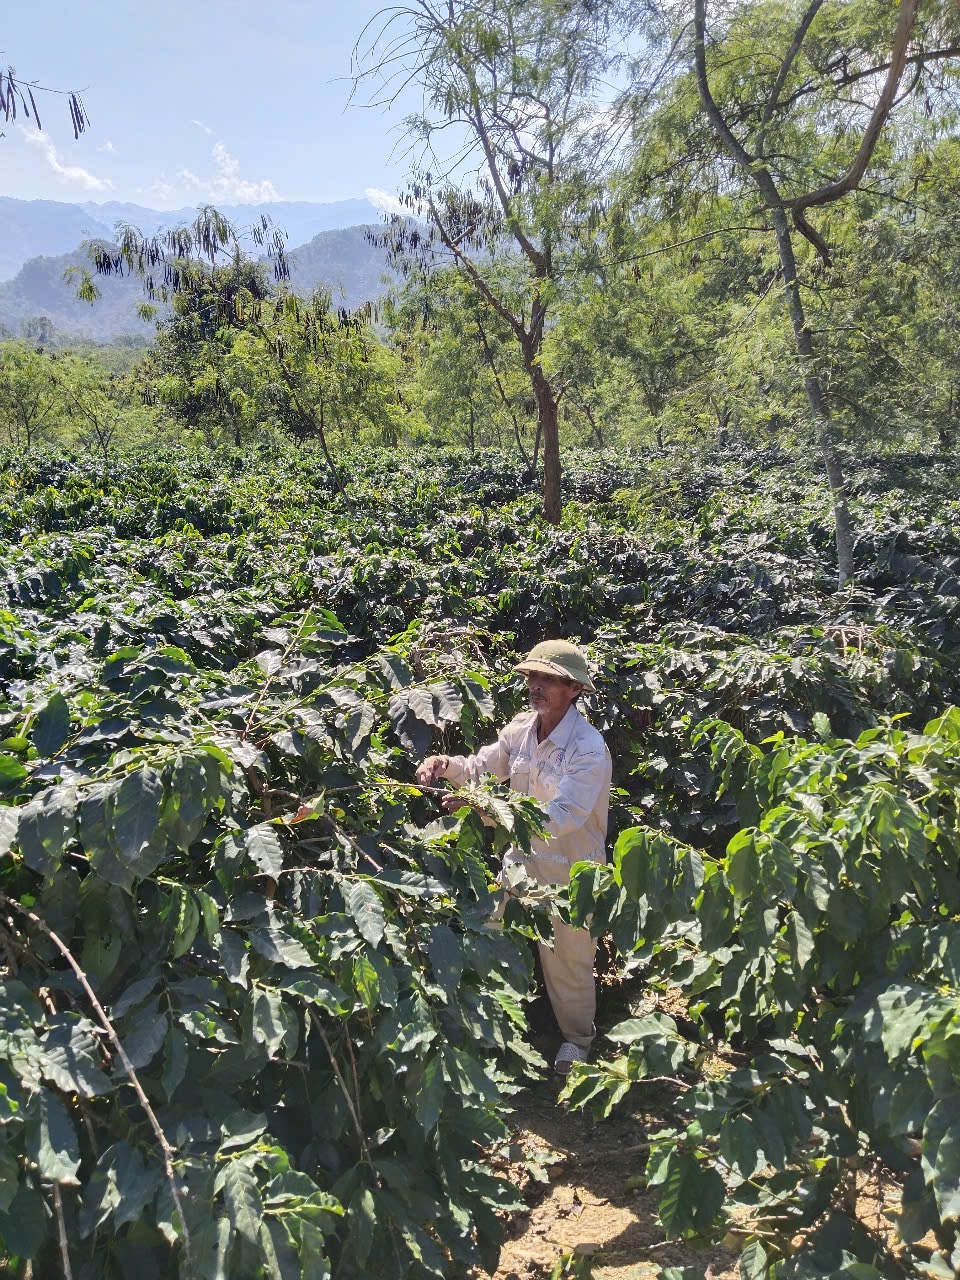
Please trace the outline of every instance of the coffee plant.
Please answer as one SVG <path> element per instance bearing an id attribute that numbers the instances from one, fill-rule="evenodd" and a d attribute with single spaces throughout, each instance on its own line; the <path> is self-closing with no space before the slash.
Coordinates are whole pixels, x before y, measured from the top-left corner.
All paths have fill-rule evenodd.
<path id="1" fill-rule="evenodd" d="M 589 645 L 599 691 L 587 706 L 615 755 L 614 865 L 578 874 L 568 910 L 611 934 L 653 985 L 680 989 L 690 1012 L 683 1027 L 661 1015 L 626 1020 L 610 1034 L 627 1058 L 577 1072 L 570 1096 L 606 1106 L 644 1075 L 683 1077 L 674 1127 L 657 1139 L 648 1171 L 667 1231 L 699 1239 L 734 1229 L 749 1243 L 745 1274 L 826 1275 L 825 1262 L 883 1273 L 845 1209 L 859 1166 L 879 1161 L 903 1189 L 898 1230 L 913 1252 L 896 1267 L 956 1268 L 954 1234 L 956 817 L 959 588 L 956 471 L 944 460 L 909 459 L 895 488 L 880 460 L 865 460 L 856 480 L 863 511 L 858 588 L 835 597 L 828 504 L 795 460 L 771 454 L 704 460 L 603 453 L 572 467 L 563 524 L 539 524 L 536 495 L 520 468 L 500 456 L 385 451 L 339 459 L 341 486 L 311 453 L 269 449 L 103 459 L 36 454 L 0 458 L 0 561 L 7 599 L 0 613 L 0 1163 L 0 1241 L 13 1274 L 99 1278 L 447 1276 L 494 1265 L 516 1189 L 500 1172 L 510 1094 L 545 1065 L 526 1040 L 525 1004 L 533 988 L 529 941 L 550 932 L 545 906 L 520 898 L 501 931 L 487 928 L 499 850 L 535 835 L 541 818 L 533 803 L 485 785 L 466 796 L 478 808 L 441 818 L 436 796 L 413 785 L 413 761 L 429 750 L 471 749 L 522 704 L 509 665 L 539 637 L 566 634 Z M 698 1080 L 705 1052 L 718 1037 L 734 1044 L 735 1068 Z"/>

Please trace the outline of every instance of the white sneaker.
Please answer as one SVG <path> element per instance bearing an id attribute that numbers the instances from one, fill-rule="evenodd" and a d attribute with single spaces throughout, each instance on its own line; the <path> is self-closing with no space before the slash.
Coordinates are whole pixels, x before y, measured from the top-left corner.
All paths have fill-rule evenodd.
<path id="1" fill-rule="evenodd" d="M 588 1050 L 570 1042 L 564 1042 L 558 1051 L 554 1063 L 554 1070 L 561 1075 L 567 1075 L 573 1062 L 587 1062 L 589 1054 Z"/>

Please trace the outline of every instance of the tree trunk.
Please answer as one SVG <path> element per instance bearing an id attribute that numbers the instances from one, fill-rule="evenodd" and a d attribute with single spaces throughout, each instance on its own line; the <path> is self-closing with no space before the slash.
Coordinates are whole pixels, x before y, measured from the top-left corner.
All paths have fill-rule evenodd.
<path id="1" fill-rule="evenodd" d="M 842 589 L 854 578 L 854 565 L 852 525 L 846 494 L 846 483 L 836 446 L 831 410 L 816 368 L 813 338 L 806 321 L 799 285 L 791 235 L 786 213 L 782 207 L 769 209 L 775 231 L 783 276 L 787 304 L 804 381 L 804 385 L 831 493 L 835 527 L 835 540 L 838 562 L 838 586 Z"/>
<path id="2" fill-rule="evenodd" d="M 559 425 L 558 402 L 550 383 L 538 364 L 532 364 L 529 369 L 537 406 L 537 428 L 543 444 L 544 479 L 543 490 L 543 516 L 549 523 L 556 524 L 560 522 L 562 505 L 561 484 L 561 465 L 559 443 Z"/>
<path id="3" fill-rule="evenodd" d="M 957 432 L 955 401 L 955 394 L 956 388 L 952 386 L 950 390 L 946 411 L 937 429 L 939 449 L 947 453 L 955 448 Z"/>
<path id="4" fill-rule="evenodd" d="M 472 399 L 468 405 L 469 415 L 469 446 L 471 454 L 476 453 L 475 420 L 475 414 Z"/>
<path id="5" fill-rule="evenodd" d="M 582 406 L 593 436 L 599 449 L 603 449 L 605 446 L 601 430 L 589 405 L 583 397 L 579 397 Z"/>

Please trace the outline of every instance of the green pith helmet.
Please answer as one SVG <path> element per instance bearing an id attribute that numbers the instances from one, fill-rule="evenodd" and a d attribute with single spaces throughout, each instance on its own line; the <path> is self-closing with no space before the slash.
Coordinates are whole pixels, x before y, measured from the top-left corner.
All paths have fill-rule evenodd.
<path id="1" fill-rule="evenodd" d="M 578 682 L 588 691 L 595 692 L 595 688 L 591 680 L 585 655 L 578 647 L 565 640 L 547 640 L 536 645 L 522 661 L 512 669 L 520 673 L 543 672 Z"/>

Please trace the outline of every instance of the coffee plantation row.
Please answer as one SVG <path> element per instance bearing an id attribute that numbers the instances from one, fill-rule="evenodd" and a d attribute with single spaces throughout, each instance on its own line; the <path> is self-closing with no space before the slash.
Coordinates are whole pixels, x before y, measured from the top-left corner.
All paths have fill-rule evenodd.
<path id="1" fill-rule="evenodd" d="M 947 457 L 865 458 L 854 472 L 858 581 L 837 596 L 828 498 L 802 461 L 772 452 L 697 458 L 607 452 L 587 455 L 568 471 L 563 523 L 547 527 L 517 465 L 502 456 L 385 451 L 341 460 L 344 495 L 309 452 L 268 449 L 104 460 L 37 454 L 0 459 L 0 549 L 8 599 L 0 614 L 0 958 L 3 968 L 0 1062 L 0 1238 L 14 1274 L 93 1278 L 447 1276 L 493 1268 L 517 1191 L 500 1173 L 513 1092 L 546 1068 L 525 1037 L 533 937 L 550 929 L 546 910 L 520 898 L 497 933 L 485 927 L 499 850 L 539 829 L 536 805 L 488 786 L 471 792 L 492 827 L 468 812 L 442 819 L 435 797 L 412 785 L 414 761 L 429 749 L 473 747 L 522 704 L 520 683 L 505 675 L 517 655 L 543 636 L 566 635 L 588 645 L 599 689 L 587 706 L 614 753 L 616 857 L 576 873 L 566 911 L 605 932 L 653 991 L 680 990 L 688 1016 L 626 1016 L 564 1088 L 570 1102 L 605 1112 L 647 1077 L 679 1078 L 673 1126 L 654 1136 L 646 1172 L 666 1233 L 700 1244 L 738 1233 L 743 1277 L 956 1276 L 960 1172 L 960 824 L 960 649 L 960 469 Z M 857 1174 L 878 1168 L 897 1194 L 895 1221 L 882 1239 L 856 1220 Z M 701 1077 L 705 1053 L 721 1044 L 728 1069 Z"/>

